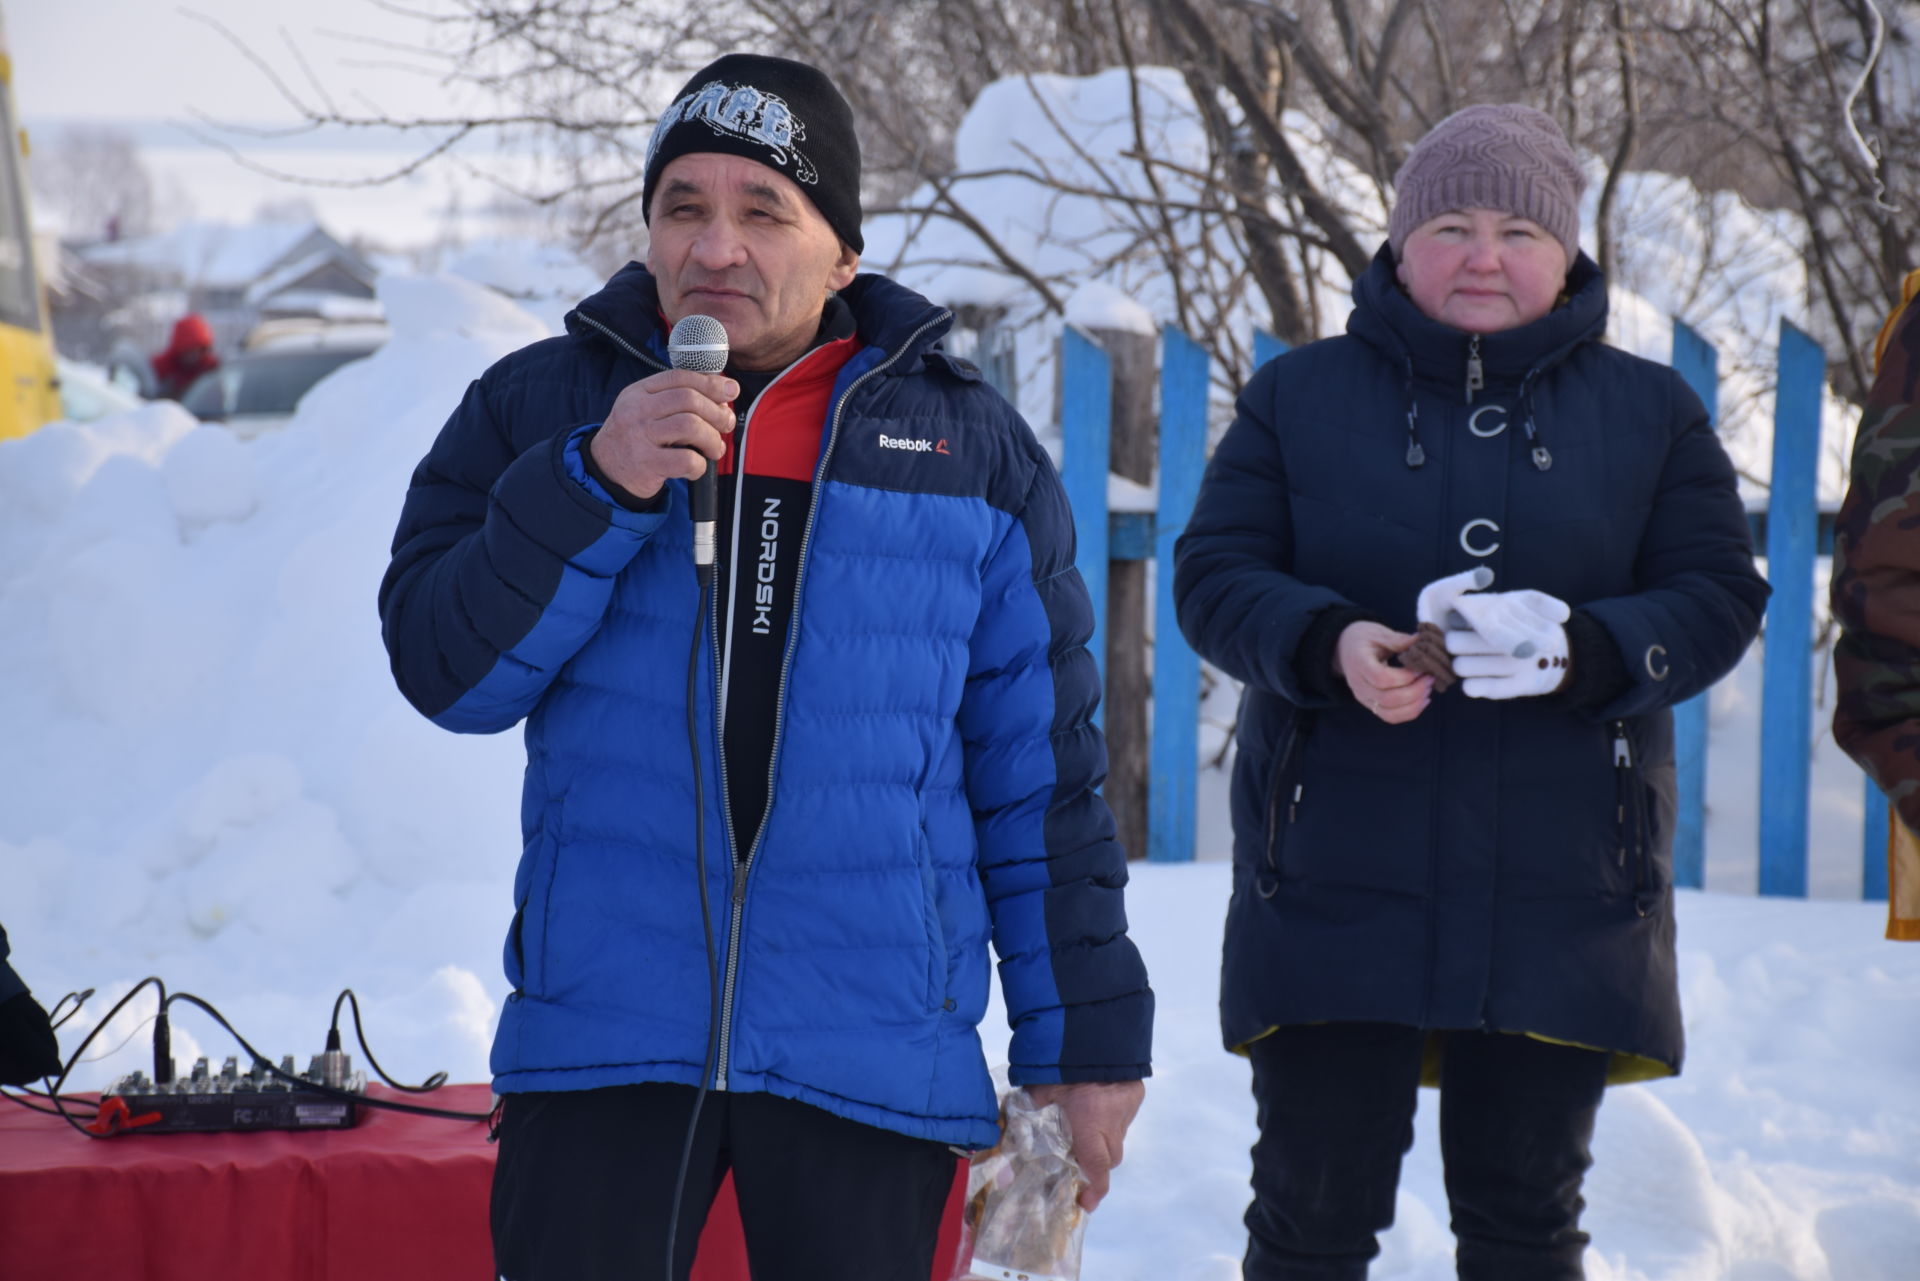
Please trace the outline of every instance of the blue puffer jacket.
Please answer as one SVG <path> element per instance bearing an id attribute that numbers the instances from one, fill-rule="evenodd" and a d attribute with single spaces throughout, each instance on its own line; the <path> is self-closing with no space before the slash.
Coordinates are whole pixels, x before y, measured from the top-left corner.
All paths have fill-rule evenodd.
<path id="1" fill-rule="evenodd" d="M 707 832 L 705 865 L 725 1001 L 715 1083 L 732 1091 L 766 1091 L 909 1135 L 976 1147 L 996 1140 L 996 1105 L 976 1031 L 988 1000 L 988 934 L 1000 958 L 1016 1083 L 1129 1079 L 1147 1075 L 1152 998 L 1122 911 L 1126 864 L 1103 801 L 1104 743 L 1090 719 L 1098 697 L 1087 593 L 1072 564 L 1071 520 L 1054 468 L 1016 412 L 967 365 L 935 348 L 951 317 L 885 278 L 863 274 L 845 293 L 863 346 L 838 374 L 816 471 L 774 750 L 772 801 L 761 843 L 738 879 L 723 813 L 711 635 L 701 641 L 696 705 Z M 664 513 L 624 510 L 582 469 L 580 440 L 625 386 L 665 366 L 652 278 L 631 264 L 568 318 L 568 334 L 513 353 L 475 382 L 412 479 L 380 597 L 385 636 L 400 690 L 443 727 L 493 733 L 527 719 L 523 838 L 505 966 L 513 987 L 492 1050 L 498 1091 L 577 1089 L 650 1081 L 698 1084 L 708 1042 L 709 986 L 694 845 L 695 779 L 688 753 L 687 668 L 699 607 L 684 484 L 673 481 Z M 945 442 L 938 452 L 881 447 L 882 437 Z"/>
<path id="2" fill-rule="evenodd" d="M 1300 348 L 1258 371 L 1212 461 L 1179 551 L 1175 591 L 1183 630 L 1200 653 L 1245 683 L 1233 791 L 1235 877 L 1225 944 L 1221 1017 L 1226 1044 L 1237 1049 L 1281 1024 L 1375 1020 L 1431 1028 L 1521 1031 L 1615 1052 L 1615 1079 L 1677 1071 L 1682 1057 L 1670 868 L 1675 792 L 1670 708 L 1727 673 L 1755 635 L 1768 589 L 1755 570 L 1733 472 L 1698 400 L 1673 371 L 1605 346 L 1606 284 L 1586 257 L 1575 264 L 1568 301 L 1537 322 L 1478 340 L 1487 386 L 1468 395 L 1469 335 L 1425 318 L 1397 286 L 1386 249 L 1358 282 L 1348 335 Z M 1539 589 L 1571 603 L 1624 667 L 1610 703 L 1578 708 L 1557 697 L 1481 702 L 1451 689 L 1411 723 L 1389 726 L 1358 705 L 1339 680 L 1301 680 L 1301 641 L 1322 611 L 1360 609 L 1410 633 L 1421 586 L 1480 564 L 1495 570 L 1494 590 Z M 1415 432 L 1425 462 L 1410 466 Z"/>

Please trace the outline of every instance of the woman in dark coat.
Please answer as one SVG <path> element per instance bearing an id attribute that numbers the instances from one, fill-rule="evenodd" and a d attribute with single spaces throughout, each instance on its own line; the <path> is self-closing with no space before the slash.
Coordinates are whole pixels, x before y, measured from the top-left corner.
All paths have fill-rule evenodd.
<path id="1" fill-rule="evenodd" d="M 1460 1278 L 1565 1281 L 1583 1276 L 1580 1187 L 1604 1085 L 1678 1072 L 1682 1055 L 1670 865 L 1675 796 L 1670 708 L 1726 674 L 1756 634 L 1765 600 L 1731 466 L 1699 401 L 1673 371 L 1605 346 L 1606 282 L 1577 246 L 1581 169 L 1556 125 L 1532 108 L 1490 105 L 1454 114 L 1421 140 L 1398 175 L 1388 243 L 1358 283 L 1348 333 L 1271 361 L 1248 383 L 1179 546 L 1175 594 L 1182 628 L 1199 653 L 1245 684 L 1233 786 L 1234 880 L 1227 922 L 1221 1007 L 1226 1045 L 1251 1057 L 1259 1120 L 1245 1278 L 1361 1279 L 1391 1218 L 1419 1081 L 1440 1086 L 1441 1133 Z"/>

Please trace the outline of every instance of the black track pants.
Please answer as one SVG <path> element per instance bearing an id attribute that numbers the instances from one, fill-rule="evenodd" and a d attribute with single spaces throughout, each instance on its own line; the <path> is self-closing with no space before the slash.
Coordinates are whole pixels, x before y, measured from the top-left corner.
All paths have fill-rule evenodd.
<path id="1" fill-rule="evenodd" d="M 708 1210 L 728 1168 L 733 1172 L 753 1281 L 927 1281 L 957 1158 L 948 1147 L 839 1118 L 817 1108 L 768 1095 L 712 1092 L 702 1108 L 681 1208 L 674 1281 L 686 1279 Z M 507 1095 L 492 1192 L 491 1224 L 497 1271 L 505 1281 L 664 1281 L 667 1223 L 694 1093 L 691 1087 L 653 1084 L 570 1092 Z"/>
<path id="2" fill-rule="evenodd" d="M 1246 1216 L 1250 1239 L 1242 1273 L 1247 1281 L 1364 1281 L 1379 1233 L 1392 1224 L 1402 1156 L 1410 1146 L 1426 1032 L 1401 1025 L 1353 1023 L 1285 1027 L 1249 1046 L 1261 1132 L 1254 1150 L 1253 1203 Z M 1442 1151 L 1461 1281 L 1580 1281 L 1587 1235 L 1580 1230 L 1581 1191 L 1609 1056 L 1604 1053 L 1498 1033 L 1444 1032 L 1440 1095 Z"/>

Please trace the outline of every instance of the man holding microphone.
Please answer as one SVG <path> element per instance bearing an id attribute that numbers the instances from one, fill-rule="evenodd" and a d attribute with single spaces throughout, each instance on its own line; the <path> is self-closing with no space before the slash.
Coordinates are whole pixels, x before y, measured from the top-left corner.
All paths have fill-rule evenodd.
<path id="1" fill-rule="evenodd" d="M 732 1169 L 755 1278 L 926 1278 L 957 1150 L 994 1143 L 996 1103 L 976 1030 L 987 1005 L 991 940 L 1012 1025 L 1011 1079 L 1065 1108 L 1097 1204 L 1148 1075 L 1152 996 L 1122 908 L 1126 860 L 1097 789 L 1105 773 L 1087 594 L 1073 567 L 1071 518 L 1053 466 L 1017 413 L 966 363 L 939 349 L 951 315 L 884 277 L 860 274 L 859 149 L 847 103 L 819 70 L 781 58 L 729 54 L 695 75 L 661 117 L 646 162 L 649 250 L 568 317 L 567 334 L 510 354 L 474 383 L 412 479 L 380 595 L 383 630 L 402 693 L 441 726 L 494 733 L 525 720 L 529 762 L 506 972 L 513 986 L 492 1049 L 496 1089 L 505 1099 L 492 1219 L 498 1270 L 509 1281 L 662 1275 L 686 1276 L 711 1196 Z M 722 373 L 669 367 L 669 330 L 690 315 L 720 321 L 731 353 Z M 689 481 L 718 473 L 716 565 L 696 573 Z"/>

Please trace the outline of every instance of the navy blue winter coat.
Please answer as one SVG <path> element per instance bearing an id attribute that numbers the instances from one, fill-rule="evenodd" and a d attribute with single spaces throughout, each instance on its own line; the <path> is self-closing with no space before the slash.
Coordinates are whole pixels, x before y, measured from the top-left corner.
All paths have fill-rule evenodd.
<path id="1" fill-rule="evenodd" d="M 1012 1026 L 1012 1079 L 1028 1083 L 1138 1079 L 1147 1074 L 1152 998 L 1122 910 L 1126 863 L 1098 788 L 1105 771 L 1086 590 L 1074 569 L 1070 515 L 1054 468 L 1016 412 L 967 365 L 935 348 L 951 316 L 889 280 L 864 274 L 845 292 L 863 345 L 837 376 L 814 480 L 775 738 L 771 803 L 761 841 L 738 879 L 721 797 L 712 634 L 703 628 L 696 698 L 705 792 L 706 876 L 725 991 L 716 1085 L 789 1097 L 865 1123 L 957 1145 L 986 1146 L 997 1138 L 995 1100 L 976 1030 L 988 1001 L 990 932 Z M 700 1080 L 709 1027 L 709 992 L 694 849 L 694 785 L 687 731 L 687 666 L 699 608 L 684 484 L 675 480 L 664 513 L 623 509 L 581 466 L 580 440 L 625 386 L 665 366 L 652 278 L 632 264 L 568 318 L 568 334 L 513 353 L 475 382 L 412 479 L 380 600 L 398 686 L 417 708 L 451 730 L 495 733 L 526 718 L 523 838 L 505 966 L 512 985 L 491 1058 L 500 1092 Z"/>
<path id="2" fill-rule="evenodd" d="M 1575 263 L 1568 300 L 1538 322 L 1479 339 L 1487 386 L 1467 392 L 1470 335 L 1424 317 L 1398 286 L 1385 248 L 1356 286 L 1348 334 L 1284 354 L 1254 375 L 1207 471 L 1195 513 L 1179 544 L 1175 592 L 1181 626 L 1199 653 L 1245 684 L 1233 781 L 1234 877 L 1226 931 L 1221 1006 L 1225 1044 L 1237 1050 L 1279 1025 L 1348 1020 L 1522 1032 L 1615 1052 L 1614 1079 L 1677 1072 L 1682 1058 L 1670 862 L 1675 799 L 1671 706 L 1705 689 L 1733 666 L 1755 635 L 1768 588 L 1756 572 L 1733 471 L 1699 401 L 1673 371 L 1603 345 L 1605 282 L 1584 255 Z M 1301 680 L 1301 640 L 1321 611 L 1358 609 L 1411 633 L 1421 586 L 1479 564 L 1495 571 L 1494 590 L 1537 589 L 1561 598 L 1602 628 L 1626 674 L 1605 706 L 1574 707 L 1558 697 L 1476 701 L 1453 688 L 1407 725 L 1387 725 L 1362 708 L 1339 680 Z M 1415 435 L 1425 462 L 1409 465 Z"/>

